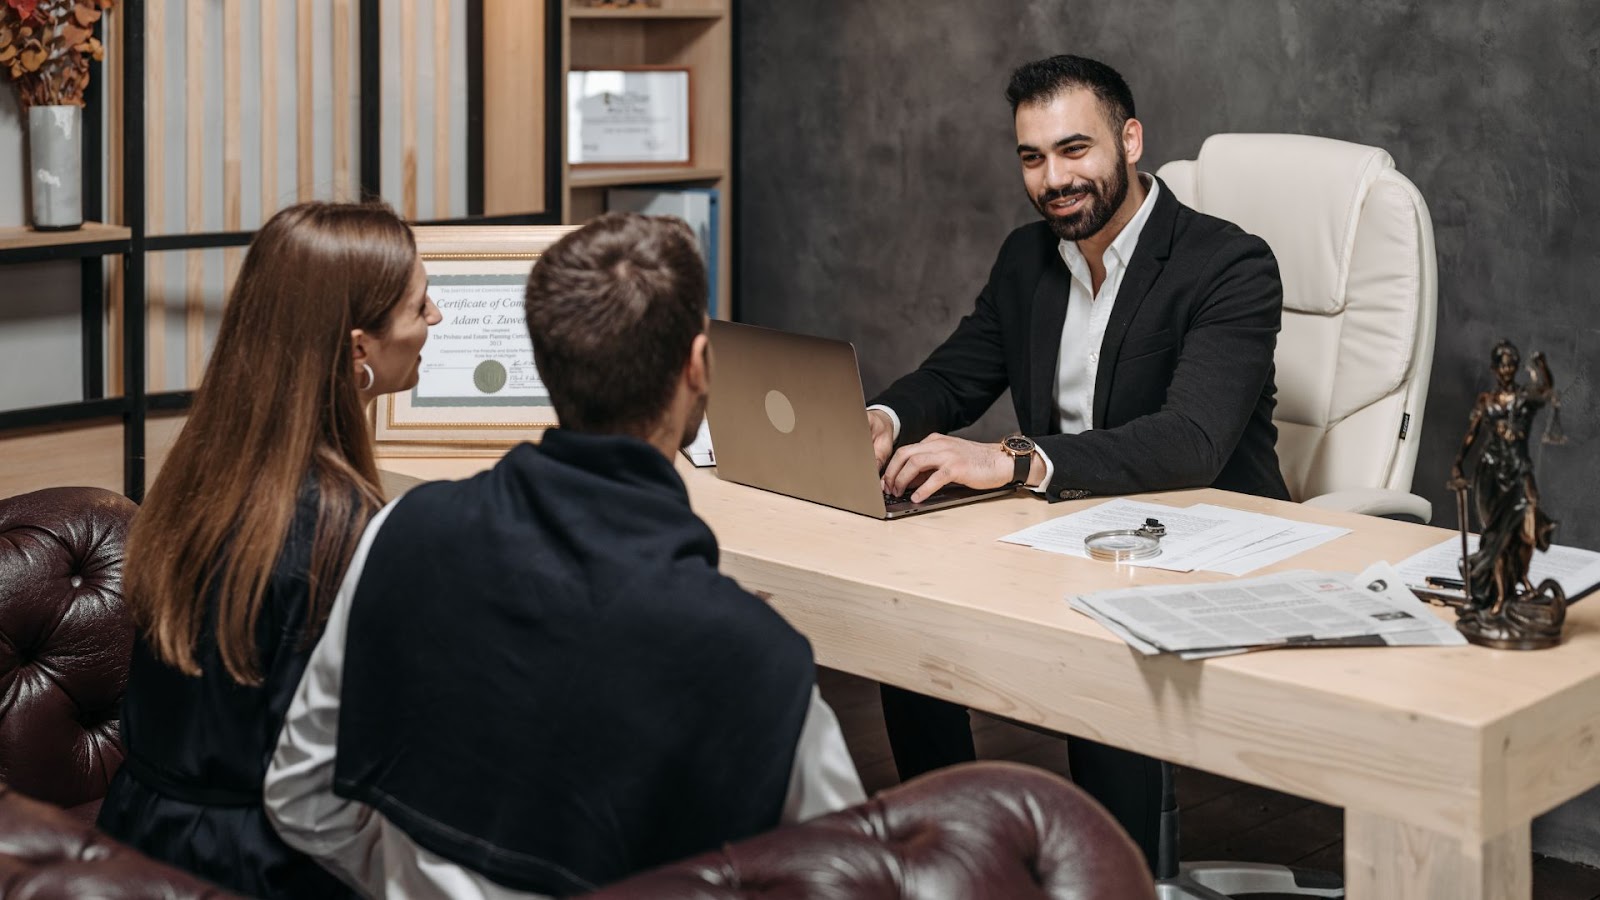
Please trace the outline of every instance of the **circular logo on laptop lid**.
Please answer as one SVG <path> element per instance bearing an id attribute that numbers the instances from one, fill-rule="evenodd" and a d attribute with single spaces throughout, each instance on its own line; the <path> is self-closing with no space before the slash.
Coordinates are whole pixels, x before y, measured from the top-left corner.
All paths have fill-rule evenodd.
<path id="1" fill-rule="evenodd" d="M 796 423 L 796 415 L 792 404 L 785 394 L 776 390 L 770 390 L 765 397 L 765 409 L 768 419 L 775 428 L 782 433 L 787 434 L 792 432 Z"/>

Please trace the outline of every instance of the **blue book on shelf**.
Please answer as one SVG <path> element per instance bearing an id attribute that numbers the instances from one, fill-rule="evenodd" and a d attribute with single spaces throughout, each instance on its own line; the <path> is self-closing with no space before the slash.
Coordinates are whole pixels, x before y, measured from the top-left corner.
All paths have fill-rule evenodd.
<path id="1" fill-rule="evenodd" d="M 709 286 L 708 309 L 710 316 L 716 318 L 718 309 L 719 235 L 719 192 L 714 188 L 690 187 L 661 187 L 657 188 L 615 188 L 607 190 L 606 207 L 608 211 L 630 211 L 653 215 L 669 215 L 684 219 L 697 237 L 707 268 Z"/>

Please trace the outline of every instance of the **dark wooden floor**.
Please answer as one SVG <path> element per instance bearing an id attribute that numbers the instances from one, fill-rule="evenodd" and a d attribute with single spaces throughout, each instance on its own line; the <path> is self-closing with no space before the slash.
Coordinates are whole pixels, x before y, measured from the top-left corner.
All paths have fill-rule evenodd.
<path id="1" fill-rule="evenodd" d="M 1182 857 L 1186 860 L 1215 859 L 1290 864 L 1334 872 L 1343 870 L 1342 809 L 1194 770 L 1180 769 L 1178 776 Z M 876 683 L 823 668 L 819 678 L 822 693 L 837 714 L 859 772 L 869 794 L 898 783 L 882 722 Z M 976 713 L 973 718 L 975 740 L 981 757 L 1029 763 L 1064 775 L 1068 773 L 1065 745 L 1059 740 Z M 1534 857 L 1534 900 L 1600 900 L 1600 870 L 1542 857 Z"/>

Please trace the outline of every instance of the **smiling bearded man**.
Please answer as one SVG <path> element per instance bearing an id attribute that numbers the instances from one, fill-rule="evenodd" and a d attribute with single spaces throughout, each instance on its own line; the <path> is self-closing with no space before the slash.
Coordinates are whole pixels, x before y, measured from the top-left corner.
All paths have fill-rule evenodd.
<path id="1" fill-rule="evenodd" d="M 1021 66 L 1008 86 L 1024 187 L 1043 220 L 1017 229 L 1008 236 L 972 311 L 919 368 L 876 397 L 867 412 L 885 492 L 920 502 L 951 482 L 979 489 L 1018 485 L 1055 500 L 1207 486 L 1287 500 L 1275 450 L 1273 356 L 1282 313 L 1282 285 L 1268 245 L 1235 226 L 1185 207 L 1159 179 L 1135 170 L 1143 154 L 1143 131 L 1126 81 L 1105 64 L 1075 56 L 1058 56 Z M 1111 811 L 1154 862 L 1158 837 L 1161 779 L 1158 761 L 1075 737 L 1068 744 L 1073 777 Z M 974 757 L 966 709 L 885 685 L 882 705 L 901 779 Z M 972 424 L 1009 388 L 1020 430 L 999 444 L 953 438 L 946 433 Z"/>

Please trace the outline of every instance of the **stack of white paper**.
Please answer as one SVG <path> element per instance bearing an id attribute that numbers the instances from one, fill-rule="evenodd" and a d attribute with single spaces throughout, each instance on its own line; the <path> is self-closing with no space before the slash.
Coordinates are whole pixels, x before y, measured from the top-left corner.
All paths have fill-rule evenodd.
<path id="1" fill-rule="evenodd" d="M 1207 504 L 1197 504 L 1182 508 L 1119 497 L 1083 511 L 1053 519 L 1006 536 L 999 540 L 1053 552 L 1089 558 L 1083 539 L 1094 532 L 1138 528 L 1148 517 L 1157 519 L 1168 529 L 1158 556 L 1125 564 L 1179 571 L 1205 570 L 1240 575 L 1279 562 L 1347 533 L 1350 529 L 1302 522 Z"/>
<path id="2" fill-rule="evenodd" d="M 1546 579 L 1553 579 L 1560 585 L 1569 600 L 1575 600 L 1600 585 L 1600 553 L 1568 546 L 1554 545 L 1546 551 L 1536 552 L 1529 563 L 1529 580 L 1536 586 Z M 1460 537 L 1453 537 L 1402 561 L 1396 568 L 1409 586 L 1438 590 L 1425 582 L 1428 577 L 1460 579 L 1459 563 L 1462 557 L 1462 543 Z M 1478 535 L 1468 535 L 1468 552 L 1475 552 L 1478 546 Z"/>
<path id="3" fill-rule="evenodd" d="M 1398 573 L 1386 563 L 1377 563 L 1359 575 L 1298 571 L 1222 583 L 1121 589 L 1067 597 L 1073 608 L 1090 616 L 1142 654 L 1172 653 L 1195 659 L 1269 648 L 1327 646 L 1435 646 L 1464 644 L 1464 638 L 1408 591 Z"/>
<path id="4" fill-rule="evenodd" d="M 715 456 L 707 419 L 702 418 L 695 440 L 681 450 L 696 467 L 707 467 L 715 465 Z"/>

